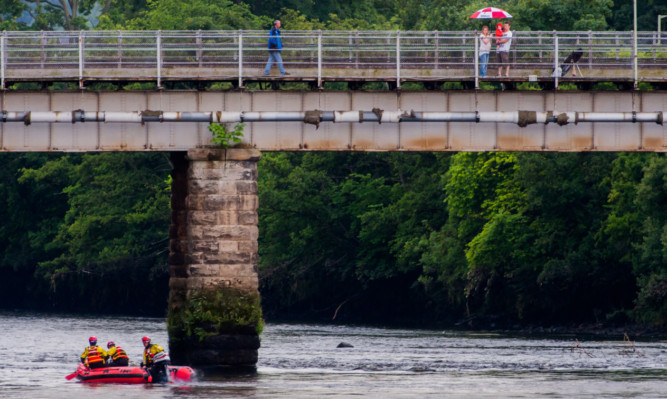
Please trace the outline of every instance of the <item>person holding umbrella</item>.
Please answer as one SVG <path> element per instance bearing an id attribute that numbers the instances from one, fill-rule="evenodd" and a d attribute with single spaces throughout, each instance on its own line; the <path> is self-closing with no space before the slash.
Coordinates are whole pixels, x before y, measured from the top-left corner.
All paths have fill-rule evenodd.
<path id="1" fill-rule="evenodd" d="M 497 51 L 497 58 L 500 65 L 498 76 L 502 76 L 501 71 L 503 63 L 507 66 L 506 75 L 507 77 L 509 73 L 509 48 L 511 44 L 511 40 L 512 34 L 509 30 L 509 22 L 507 22 L 507 30 L 503 29 L 501 34 L 498 26 L 496 32 L 496 36 L 502 35 L 496 41 L 498 46 Z M 493 7 L 487 7 L 477 11 L 470 16 L 470 19 L 483 19 L 506 18 L 512 18 L 512 15 L 501 9 Z M 486 76 L 486 68 L 488 60 L 488 52 L 485 56 L 485 40 L 480 36 L 480 76 Z M 486 27 L 488 37 L 488 28 L 485 26 L 482 31 L 482 33 Z M 484 68 L 484 72 L 482 72 L 482 68 Z"/>

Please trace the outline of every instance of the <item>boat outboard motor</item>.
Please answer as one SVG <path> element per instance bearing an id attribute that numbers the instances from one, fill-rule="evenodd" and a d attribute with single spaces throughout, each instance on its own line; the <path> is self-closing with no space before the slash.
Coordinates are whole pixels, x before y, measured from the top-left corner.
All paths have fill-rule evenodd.
<path id="1" fill-rule="evenodd" d="M 152 377 L 152 383 L 164 383 L 168 382 L 168 365 L 170 365 L 170 358 L 168 354 L 164 352 L 159 352 L 154 355 L 153 361 L 153 365 L 150 369 L 150 373 Z"/>

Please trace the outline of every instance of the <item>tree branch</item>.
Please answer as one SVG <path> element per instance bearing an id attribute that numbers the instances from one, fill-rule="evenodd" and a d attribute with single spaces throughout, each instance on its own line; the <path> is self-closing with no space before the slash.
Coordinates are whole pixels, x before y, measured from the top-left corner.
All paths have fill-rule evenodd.
<path id="1" fill-rule="evenodd" d="M 112 0 L 106 0 L 105 4 L 101 12 L 102 16 L 103 15 L 107 14 L 110 8 Z"/>

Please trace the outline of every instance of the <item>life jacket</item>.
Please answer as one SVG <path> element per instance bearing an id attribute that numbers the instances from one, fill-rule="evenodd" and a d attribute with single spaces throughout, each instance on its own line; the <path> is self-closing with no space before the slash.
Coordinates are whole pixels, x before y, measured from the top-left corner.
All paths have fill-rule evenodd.
<path id="1" fill-rule="evenodd" d="M 144 361 L 145 365 L 150 366 L 152 365 L 154 361 L 154 357 L 156 353 L 163 352 L 163 348 L 160 346 L 156 344 L 150 344 L 150 346 L 144 349 Z"/>
<path id="2" fill-rule="evenodd" d="M 113 361 L 115 361 L 119 359 L 129 359 L 126 353 L 121 347 L 115 346 L 115 352 L 114 350 L 111 354 Z M 112 352 L 112 350 L 108 351 L 111 352 Z"/>
<path id="3" fill-rule="evenodd" d="M 101 348 L 98 346 L 89 346 L 87 349 L 87 354 L 86 356 L 88 364 L 93 364 L 97 363 L 104 362 L 103 354 Z"/>

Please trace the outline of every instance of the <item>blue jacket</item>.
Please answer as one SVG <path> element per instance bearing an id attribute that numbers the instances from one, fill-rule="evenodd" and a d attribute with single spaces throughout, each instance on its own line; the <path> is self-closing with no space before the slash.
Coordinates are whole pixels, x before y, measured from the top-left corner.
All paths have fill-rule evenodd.
<path id="1" fill-rule="evenodd" d="M 279 29 L 275 27 L 274 26 L 271 30 L 269 35 L 268 46 L 269 51 L 281 51 L 282 49 L 281 33 Z"/>

